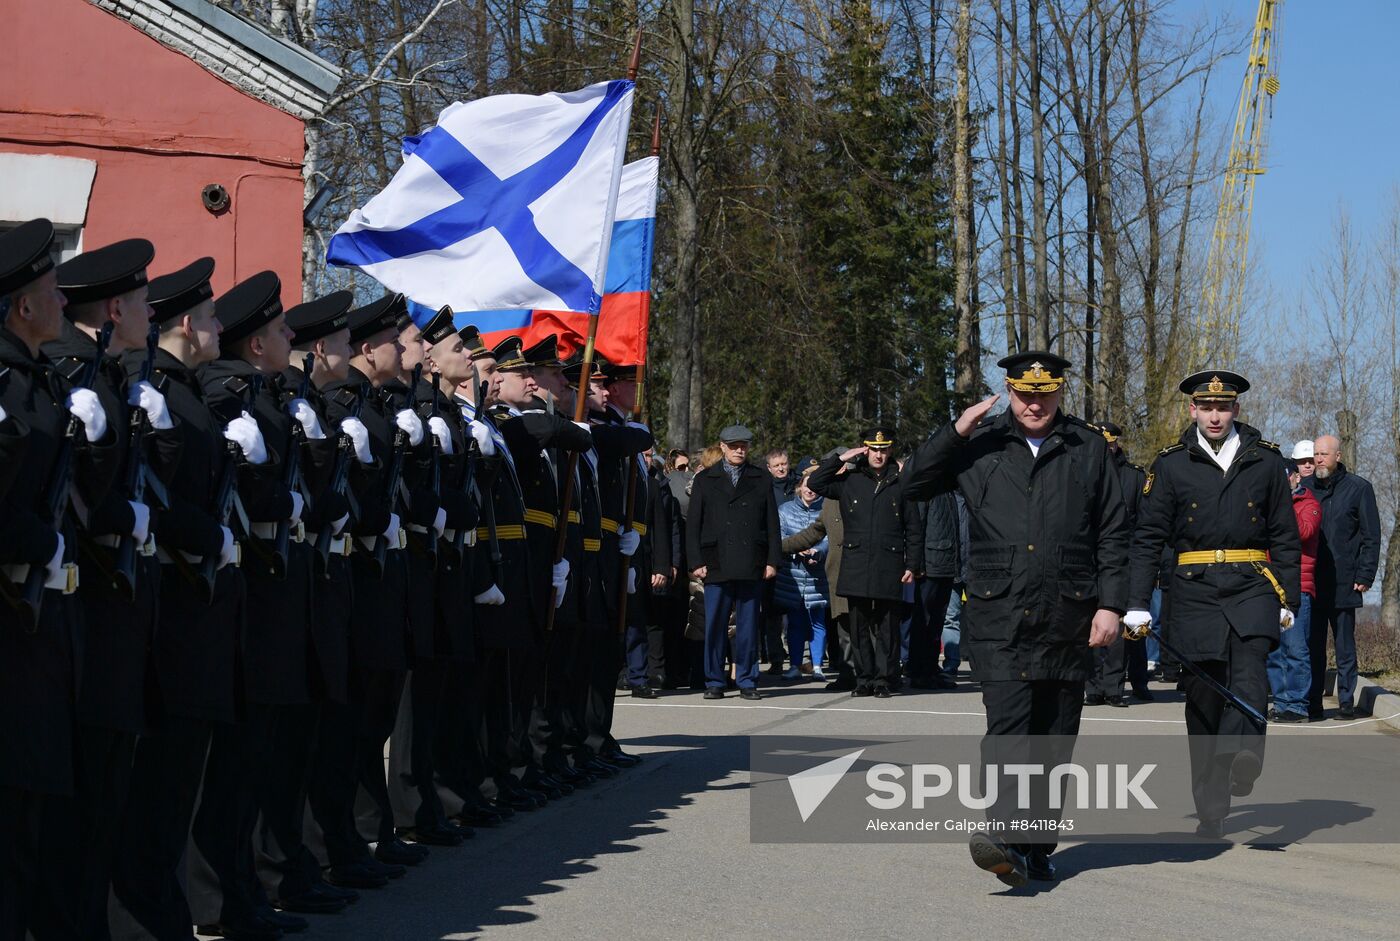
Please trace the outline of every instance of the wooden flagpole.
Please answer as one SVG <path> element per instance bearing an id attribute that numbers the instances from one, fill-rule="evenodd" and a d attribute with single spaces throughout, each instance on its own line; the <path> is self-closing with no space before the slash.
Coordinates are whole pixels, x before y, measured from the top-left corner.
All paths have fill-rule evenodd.
<path id="1" fill-rule="evenodd" d="M 560 499 L 560 511 L 557 521 L 553 563 L 557 565 L 564 558 L 568 533 L 568 513 L 575 496 L 574 484 L 580 452 L 569 450 Z M 574 408 L 574 422 L 583 422 L 587 416 L 587 399 L 595 352 L 595 347 L 601 304 L 600 300 L 599 309 L 589 313 L 588 329 Z M 634 82 L 639 72 L 643 34 L 639 27 L 635 40 L 628 69 L 628 79 Z M 550 601 L 546 615 L 546 630 L 551 632 L 554 624 L 557 598 L 556 590 L 551 586 Z"/>

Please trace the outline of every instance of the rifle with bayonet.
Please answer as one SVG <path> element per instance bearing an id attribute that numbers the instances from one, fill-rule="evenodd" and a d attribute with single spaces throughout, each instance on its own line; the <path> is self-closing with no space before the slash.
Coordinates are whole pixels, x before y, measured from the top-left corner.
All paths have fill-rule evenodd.
<path id="1" fill-rule="evenodd" d="M 439 441 L 432 428 L 432 418 L 440 418 L 438 385 L 439 373 L 435 370 L 430 374 L 431 386 L 431 408 L 427 431 L 430 441 L 431 453 L 429 473 L 429 488 L 436 504 L 440 503 L 441 493 L 441 450 Z M 439 557 L 438 536 L 430 522 L 425 538 L 427 557 L 435 570 Z M 416 391 L 411 391 L 410 396 L 416 395 Z"/>
<path id="2" fill-rule="evenodd" d="M 301 454 L 307 440 L 305 431 L 300 422 L 294 418 L 291 427 L 291 448 L 285 466 L 283 483 L 289 493 L 298 493 L 301 489 Z M 290 544 L 291 528 L 290 518 L 277 522 L 273 542 L 273 554 L 276 577 L 280 578 L 285 576 Z M 312 371 L 314 364 L 314 354 L 307 353 L 303 361 L 303 371 L 296 398 L 304 400 L 308 397 Z M 309 504 L 303 507 L 303 515 L 309 510 Z"/>
<path id="3" fill-rule="evenodd" d="M 336 458 L 332 466 L 329 493 L 336 497 L 344 495 L 347 489 L 351 464 L 354 454 L 354 442 L 349 435 L 342 431 L 338 433 Z M 315 544 L 315 550 L 320 560 L 322 573 L 327 571 L 331 543 L 334 538 L 333 521 L 326 521 L 318 532 Z M 369 382 L 361 383 L 349 417 L 359 419 L 370 390 Z"/>
<path id="4" fill-rule="evenodd" d="M 65 514 L 70 503 L 77 435 L 83 434 L 84 425 L 81 419 L 70 413 L 67 428 L 55 459 L 48 489 L 45 493 L 43 504 L 47 519 L 56 533 L 62 533 Z M 48 571 L 43 564 L 32 565 L 24 582 L 18 604 L 26 633 L 35 633 L 38 628 Z M 113 323 L 104 324 L 97 338 L 95 355 L 76 384 L 91 390 L 111 339 Z"/>
<path id="5" fill-rule="evenodd" d="M 398 428 L 395 433 L 389 467 L 385 480 L 384 499 L 392 512 L 396 503 L 401 481 L 405 454 L 409 446 L 409 435 L 402 428 Z M 377 539 L 372 556 L 373 563 L 372 569 L 375 577 L 382 577 L 384 569 L 388 547 L 386 538 L 382 536 Z M 421 378 L 422 363 L 414 366 L 410 384 L 410 405 L 413 390 Z M 402 513 L 400 524 L 403 525 Z"/>
<path id="6" fill-rule="evenodd" d="M 225 449 L 226 457 L 215 493 L 214 512 L 221 525 L 228 528 L 237 495 L 237 478 L 242 450 L 236 442 L 225 438 Z M 198 575 L 198 586 L 201 590 L 203 600 L 207 604 L 213 601 L 219 561 L 219 554 L 210 554 L 202 560 Z M 260 374 L 252 377 L 246 392 L 247 396 L 243 410 L 250 411 L 261 389 L 264 377 Z"/>
<path id="7" fill-rule="evenodd" d="M 147 472 L 144 442 L 150 426 L 148 413 L 137 404 L 129 409 L 129 435 L 126 470 L 125 493 L 130 503 L 144 503 Z M 128 600 L 134 600 L 136 592 L 136 558 L 138 547 L 132 533 L 124 533 L 118 543 L 113 581 L 119 592 Z M 145 359 L 142 365 L 138 382 L 149 383 L 153 372 L 155 353 L 158 346 L 160 329 L 154 323 L 148 330 Z"/>

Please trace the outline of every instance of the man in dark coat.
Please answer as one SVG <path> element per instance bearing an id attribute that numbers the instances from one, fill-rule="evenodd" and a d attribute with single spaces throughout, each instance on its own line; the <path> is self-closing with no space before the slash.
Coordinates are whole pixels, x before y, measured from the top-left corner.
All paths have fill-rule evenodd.
<path id="1" fill-rule="evenodd" d="M 810 477 L 809 486 L 815 493 L 840 501 L 845 530 L 843 553 L 836 590 L 849 601 L 851 616 L 851 643 L 857 683 L 850 695 L 889 698 L 899 682 L 899 621 L 902 610 L 904 586 L 913 584 L 915 570 L 922 568 L 922 522 L 915 508 L 906 502 L 899 468 L 890 460 L 894 439 L 892 428 L 878 427 L 868 430 L 861 446 L 825 460 Z M 847 474 L 840 474 L 846 462 L 855 462 L 857 469 Z"/>
<path id="2" fill-rule="evenodd" d="M 8 484 L 0 497 L 0 574 L 7 600 L 17 600 L 34 568 L 44 570 L 37 619 L 0 601 L 0 751 L 6 758 L 0 762 L 0 936 L 62 937 L 79 935 L 71 923 L 76 900 L 67 873 L 79 848 L 58 841 L 41 826 L 52 804 L 73 813 L 76 673 L 83 617 L 75 591 L 76 527 L 66 522 L 56 528 L 48 498 L 65 451 L 73 463 L 69 489 L 90 506 L 100 503 L 118 471 L 116 438 L 126 430 L 113 424 L 93 389 L 60 383 L 40 347 L 61 336 L 65 295 L 60 291 L 51 254 L 55 233 L 49 220 L 38 218 L 0 236 L 0 408 L 7 416 L 0 426 L 14 436 L 3 475 Z M 65 520 L 72 519 L 63 493 Z"/>
<path id="3" fill-rule="evenodd" d="M 1134 691 L 1140 698 L 1151 699 L 1151 694 L 1146 688 L 1146 657 L 1145 640 L 1127 640 L 1120 634 L 1111 644 L 1095 651 L 1094 670 L 1086 686 L 1086 705 L 1107 705 L 1125 708 L 1129 702 L 1123 694 L 1123 681 L 1131 647 L 1135 661 Z M 1129 533 L 1136 527 L 1139 500 L 1147 472 L 1138 465 L 1129 463 L 1118 442 L 1122 432 L 1119 426 L 1111 422 L 1105 422 L 1100 426 L 1111 453 L 1122 491 Z"/>
<path id="4" fill-rule="evenodd" d="M 741 697 L 752 700 L 762 698 L 757 689 L 757 632 L 763 583 L 775 577 L 781 558 L 781 538 L 770 475 L 746 461 L 752 434 L 740 424 L 726 427 L 719 437 L 724 459 L 695 476 L 687 524 L 687 559 L 694 575 L 705 583 L 705 647 L 706 699 L 723 699 L 727 679 L 724 664 L 730 611 L 737 609 L 737 627 L 731 650 Z"/>
<path id="5" fill-rule="evenodd" d="M 982 745 L 987 764 L 1024 760 L 1019 743 L 1034 740 L 1031 757 L 1054 764 L 1068 760 L 1083 706 L 1084 685 L 1092 666 L 1092 648 L 1109 644 L 1119 632 L 1119 616 L 1126 608 L 1128 535 L 1120 486 L 1107 445 L 1097 429 L 1059 409 L 1068 361 L 1048 352 L 1031 351 L 1003 358 L 1011 400 L 1009 411 L 984 421 L 998 394 L 971 407 L 921 445 L 904 469 L 905 494 L 919 500 L 957 487 L 965 498 L 971 535 L 962 639 L 981 684 L 989 729 Z M 1011 885 L 1056 878 L 1049 856 L 1056 844 L 1054 831 L 1039 831 L 1026 843 L 1011 845 L 979 833 L 969 843 L 975 863 Z M 1048 783 L 1041 779 L 1030 789 L 1035 818 L 1054 819 L 1059 812 L 1049 809 Z M 1007 812 L 997 805 L 991 813 L 1000 820 Z"/>
<path id="6" fill-rule="evenodd" d="M 1323 517 L 1315 573 L 1317 594 L 1309 637 L 1312 671 L 1309 701 L 1309 717 L 1322 719 L 1322 698 L 1325 681 L 1328 628 L 1330 624 L 1336 649 L 1338 714 L 1343 719 L 1353 718 L 1357 670 L 1355 643 L 1355 618 L 1364 593 L 1375 583 L 1380 553 L 1380 525 L 1376 498 L 1370 482 L 1349 471 L 1340 460 L 1340 440 L 1328 434 L 1315 440 L 1316 471 L 1304 480 L 1321 504 Z"/>
<path id="7" fill-rule="evenodd" d="M 1250 388 L 1246 379 L 1232 372 L 1212 370 L 1188 376 L 1179 386 L 1191 399 L 1192 423 L 1178 442 L 1160 452 L 1145 483 L 1138 525 L 1132 544 L 1130 610 L 1124 620 L 1128 629 L 1141 634 L 1152 620 L 1147 609 L 1165 545 L 1178 552 L 1172 587 L 1172 616 L 1162 637 L 1183 657 L 1263 714 L 1269 690 L 1265 657 L 1278 642 L 1280 627 L 1290 627 L 1299 604 L 1301 547 L 1283 460 L 1276 445 L 1263 440 L 1257 430 L 1238 421 L 1238 395 Z M 1193 672 L 1185 677 L 1186 718 L 1193 772 L 1193 791 L 1201 836 L 1220 837 L 1232 796 L 1248 795 L 1262 767 L 1265 729 L 1256 728 Z"/>
<path id="8" fill-rule="evenodd" d="M 920 523 L 920 567 L 915 570 L 916 583 L 909 632 L 907 667 L 911 687 L 917 689 L 951 689 L 957 687 L 954 679 L 940 669 L 938 664 L 942 632 L 948 607 L 960 577 L 962 565 L 957 502 L 954 493 L 942 493 L 926 501 L 917 501 L 913 504 Z"/>

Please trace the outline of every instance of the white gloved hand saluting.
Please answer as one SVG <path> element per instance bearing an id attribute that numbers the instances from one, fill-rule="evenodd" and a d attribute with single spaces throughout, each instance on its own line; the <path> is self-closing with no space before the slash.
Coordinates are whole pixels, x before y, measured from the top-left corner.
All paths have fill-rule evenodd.
<path id="1" fill-rule="evenodd" d="M 107 428 L 107 416 L 96 393 L 89 389 L 76 386 L 67 396 L 65 404 L 70 413 L 83 423 L 86 437 L 89 442 L 96 442 L 105 435 Z"/>
<path id="2" fill-rule="evenodd" d="M 480 453 L 488 458 L 496 453 L 495 443 L 490 434 L 489 429 L 484 422 L 477 420 L 471 420 L 469 427 L 469 431 L 473 440 L 477 443 Z"/>
<path id="3" fill-rule="evenodd" d="M 505 597 L 499 588 L 493 583 L 487 590 L 475 596 L 474 600 L 476 604 L 495 606 L 504 604 Z"/>
<path id="4" fill-rule="evenodd" d="M 416 447 L 423 441 L 424 431 L 423 423 L 417 414 L 410 409 L 401 409 L 395 416 L 395 423 L 397 427 L 408 435 L 410 446 Z"/>
<path id="5" fill-rule="evenodd" d="M 265 442 L 259 426 L 249 413 L 245 411 L 237 418 L 230 421 L 224 432 L 224 437 L 236 443 L 242 451 L 245 459 L 249 464 L 260 465 L 266 462 L 268 458 Z"/>
<path id="6" fill-rule="evenodd" d="M 127 404 L 144 409 L 152 428 L 159 430 L 167 430 L 173 426 L 165 397 L 148 381 L 140 381 L 129 387 Z"/>
<path id="7" fill-rule="evenodd" d="M 627 529 L 622 532 L 619 537 L 619 550 L 623 556 L 630 557 L 636 553 L 640 543 L 640 536 L 635 530 Z"/>
<path id="8" fill-rule="evenodd" d="M 445 455 L 450 455 L 454 453 L 451 433 L 445 420 L 439 416 L 429 417 L 428 426 L 431 432 L 438 440 L 440 452 Z"/>
<path id="9" fill-rule="evenodd" d="M 1279 621 L 1281 629 L 1288 629 L 1293 627 L 1296 619 L 1294 613 L 1289 609 L 1285 607 L 1280 609 L 1280 619 Z"/>
<path id="10" fill-rule="evenodd" d="M 361 464 L 370 465 L 373 461 L 367 428 L 359 418 L 347 417 L 340 423 L 340 431 L 350 438 L 353 444 L 356 458 Z"/>
<path id="11" fill-rule="evenodd" d="M 288 413 L 301 424 L 307 440 L 323 440 L 326 436 L 316 413 L 308 401 L 302 398 L 294 398 L 288 404 Z"/>

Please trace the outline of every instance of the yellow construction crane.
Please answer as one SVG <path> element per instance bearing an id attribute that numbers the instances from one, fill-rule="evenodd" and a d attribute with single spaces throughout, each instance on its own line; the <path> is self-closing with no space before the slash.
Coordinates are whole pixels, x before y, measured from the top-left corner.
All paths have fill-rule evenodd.
<path id="1" fill-rule="evenodd" d="M 1283 0 L 1259 0 L 1249 57 L 1238 102 L 1237 111 L 1206 269 L 1196 349 L 1199 369 L 1232 360 L 1238 349 L 1256 177 L 1266 173 L 1265 154 L 1273 99 L 1280 87 L 1278 75 L 1278 34 Z"/>

